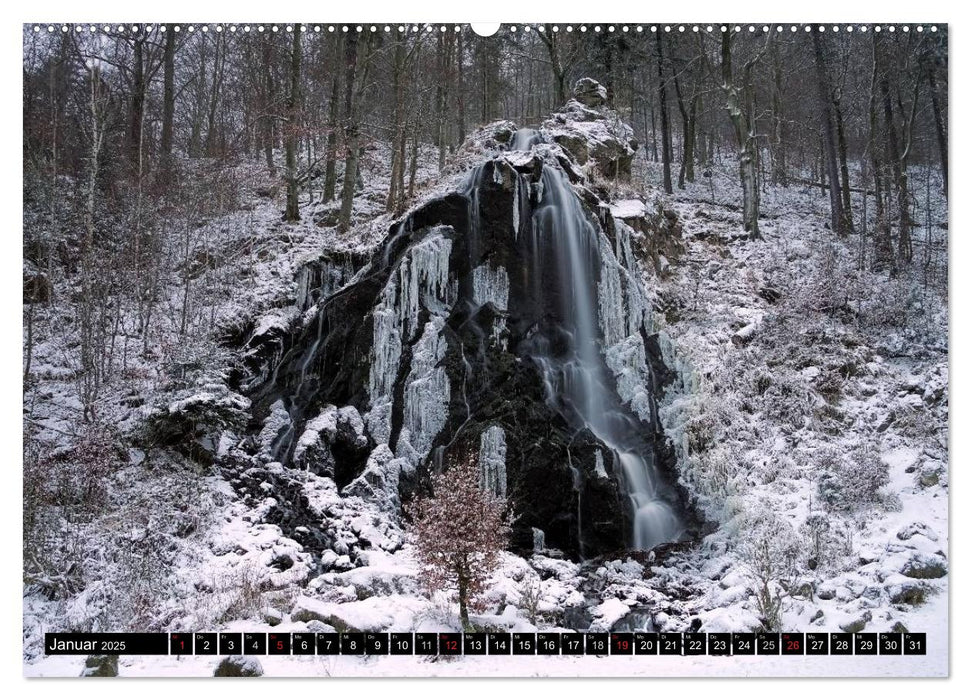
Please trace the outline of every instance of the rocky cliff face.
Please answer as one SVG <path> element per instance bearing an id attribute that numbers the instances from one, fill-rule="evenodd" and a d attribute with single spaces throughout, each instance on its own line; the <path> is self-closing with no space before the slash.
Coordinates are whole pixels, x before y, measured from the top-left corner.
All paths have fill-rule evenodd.
<path id="1" fill-rule="evenodd" d="M 484 486 L 511 498 L 519 515 L 514 545 L 531 550 L 536 530 L 543 530 L 545 545 L 574 557 L 589 557 L 622 549 L 643 549 L 690 536 L 693 522 L 676 487 L 672 456 L 658 427 L 656 401 L 666 376 L 651 320 L 651 306 L 641 285 L 636 251 L 645 251 L 659 273 L 666 253 L 677 250 L 676 223 L 662 208 L 609 205 L 590 190 L 591 177 L 628 178 L 635 144 L 630 129 L 597 100 L 597 85 L 581 80 L 577 97 L 535 132 L 501 121 L 478 130 L 460 150 L 459 158 L 475 164 L 454 191 L 429 200 L 395 224 L 367 264 L 329 257 L 305 274 L 300 288 L 303 316 L 292 331 L 250 338 L 249 355 L 258 438 L 253 446 L 264 458 L 332 478 L 338 488 L 395 512 L 430 472 L 444 467 L 450 456 L 477 453 Z"/>

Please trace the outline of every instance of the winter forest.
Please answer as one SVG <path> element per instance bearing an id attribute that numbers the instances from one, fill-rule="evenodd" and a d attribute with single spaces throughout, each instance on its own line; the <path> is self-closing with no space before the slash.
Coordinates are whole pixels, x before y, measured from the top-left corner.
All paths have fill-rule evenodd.
<path id="1" fill-rule="evenodd" d="M 480 37 L 467 25 L 271 24 L 23 25 L 23 665 L 27 676 L 828 675 L 948 675 L 948 30 L 943 25 L 503 25 L 494 36 Z M 434 656 L 46 656 L 43 633 L 52 632 L 927 632 L 927 657 L 642 657 Z"/>

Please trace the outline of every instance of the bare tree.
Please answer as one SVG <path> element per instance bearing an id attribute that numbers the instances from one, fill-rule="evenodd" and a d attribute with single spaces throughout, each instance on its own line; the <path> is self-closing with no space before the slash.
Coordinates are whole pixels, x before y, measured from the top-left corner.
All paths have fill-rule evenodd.
<path id="1" fill-rule="evenodd" d="M 170 175 L 173 146 L 175 107 L 175 49 L 176 35 L 173 24 L 166 25 L 163 61 L 163 111 L 160 141 L 161 159 L 161 165 L 160 169 L 163 180 L 167 179 Z"/>
<path id="2" fill-rule="evenodd" d="M 358 148 L 359 127 L 355 113 L 355 87 L 358 57 L 358 40 L 356 32 L 348 32 L 345 39 L 344 96 L 344 129 L 345 167 L 338 230 L 343 233 L 349 230 L 353 205 L 359 155 Z"/>
<path id="3" fill-rule="evenodd" d="M 656 54 L 658 77 L 658 101 L 661 117 L 662 160 L 663 180 L 664 191 L 669 194 L 673 193 L 671 172 L 672 149 L 666 86 L 666 80 L 664 70 L 664 57 L 662 45 L 662 32 L 656 32 Z"/>
<path id="4" fill-rule="evenodd" d="M 334 42 L 334 60 L 335 68 L 332 74 L 330 86 L 330 94 L 328 106 L 328 114 L 326 148 L 326 157 L 324 181 L 324 187 L 322 198 L 325 203 L 331 201 L 335 198 L 336 188 L 336 170 L 340 116 L 339 108 L 340 104 L 339 97 L 341 71 L 337 70 L 336 66 L 342 53 L 342 37 L 338 36 Z"/>
<path id="5" fill-rule="evenodd" d="M 274 136 L 275 82 L 272 66 L 273 62 L 273 51 L 272 34 L 267 33 L 263 36 L 262 47 L 262 77 L 263 99 L 262 109 L 263 113 L 263 143 L 265 162 L 272 178 L 275 174 L 275 165 L 273 160 Z"/>
<path id="6" fill-rule="evenodd" d="M 726 109 L 732 125 L 739 165 L 739 173 L 742 190 L 743 228 L 754 236 L 759 236 L 759 193 L 757 133 L 755 115 L 755 93 L 752 75 L 753 69 L 765 54 L 772 42 L 772 32 L 767 32 L 765 44 L 752 55 L 743 65 L 740 77 L 736 76 L 733 66 L 733 44 L 739 33 L 732 31 L 726 31 L 721 34 L 720 55 L 720 87 L 726 99 Z M 702 45 L 701 54 L 707 63 L 707 53 Z"/>
<path id="7" fill-rule="evenodd" d="M 81 250 L 81 293 L 79 313 L 80 327 L 80 370 L 78 380 L 80 396 L 85 420 L 90 423 L 96 419 L 96 402 L 100 393 L 102 376 L 100 359 L 104 348 L 102 316 L 99 312 L 100 283 L 96 276 L 95 268 L 96 196 L 103 148 L 105 143 L 110 105 L 107 86 L 102 79 L 100 62 L 93 58 L 89 71 L 89 121 L 88 129 L 89 147 L 86 195 L 83 219 L 84 227 Z"/>
<path id="8" fill-rule="evenodd" d="M 290 76 L 290 91 L 287 107 L 287 124 L 285 150 L 286 166 L 287 200 L 284 220 L 294 222 L 300 220 L 299 207 L 299 186 L 297 174 L 296 152 L 297 142 L 300 135 L 300 91 L 301 69 L 301 35 L 300 24 L 295 24 L 293 30 Z"/>
<path id="9" fill-rule="evenodd" d="M 838 168 L 836 142 L 837 138 L 834 117 L 833 91 L 830 82 L 827 58 L 821 34 L 813 30 L 812 35 L 816 70 L 818 102 L 822 120 L 822 136 L 827 174 L 829 182 L 829 193 L 832 230 L 841 236 L 847 233 L 843 208 L 843 197 Z"/>

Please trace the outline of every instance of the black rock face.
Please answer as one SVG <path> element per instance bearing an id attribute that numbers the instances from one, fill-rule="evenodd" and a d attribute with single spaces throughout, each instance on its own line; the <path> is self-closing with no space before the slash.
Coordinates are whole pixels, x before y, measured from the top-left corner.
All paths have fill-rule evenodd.
<path id="1" fill-rule="evenodd" d="M 584 285 L 596 304 L 601 260 L 595 237 L 585 244 L 583 266 L 564 266 L 556 229 L 537 230 L 536 209 L 552 206 L 544 169 L 560 169 L 556 159 L 505 159 L 498 156 L 471 172 L 465 190 L 430 201 L 393 226 L 372 259 L 349 283 L 319 302 L 316 317 L 289 337 L 275 340 L 284 351 L 254 394 L 255 419 L 260 422 L 279 399 L 285 406 L 293 426 L 275 447 L 275 459 L 312 470 L 313 452 L 304 452 L 299 464 L 292 464 L 295 445 L 307 423 L 327 405 L 354 406 L 367 422 L 377 406 L 373 363 L 386 349 L 375 344 L 400 341 L 400 351 L 391 355 L 387 442 L 398 457 L 411 461 L 412 467 L 401 480 L 402 498 L 423 487 L 430 473 L 445 467 L 454 456 L 479 452 L 485 431 L 502 429 L 505 473 L 497 478 L 518 515 L 512 540 L 515 551 L 533 550 L 533 527 L 544 531 L 546 546 L 580 559 L 634 547 L 632 489 L 615 448 L 586 423 L 572 396 L 557 396 L 566 380 L 554 369 L 575 359 L 578 322 L 568 317 L 574 285 Z M 647 463 L 668 461 L 658 469 L 673 513 L 683 512 L 674 483 L 673 462 L 654 419 L 645 424 L 624 408 L 605 365 L 597 369 L 605 404 L 629 425 L 624 450 L 637 450 Z M 345 447 L 330 450 L 327 470 L 346 484 L 364 468 L 366 449 Z M 416 250 L 431 243 L 447 253 L 447 286 L 432 285 L 430 272 L 419 265 Z M 656 345 L 642 328 L 653 383 L 668 380 Z M 391 342 L 376 333 L 376 316 L 394 312 L 403 330 L 394 330 Z M 416 441 L 415 424 L 436 413 L 435 400 L 441 400 L 441 425 Z M 434 323 L 445 346 L 430 360 L 422 331 Z M 582 199 L 576 200 L 585 231 L 600 231 L 599 222 Z M 444 370 L 445 381 L 438 397 L 428 376 Z M 572 279 L 569 270 L 584 270 L 589 279 Z M 415 394 L 425 390 L 424 403 L 416 404 Z M 367 450 L 381 441 L 372 433 Z M 415 378 L 420 363 L 425 374 Z"/>

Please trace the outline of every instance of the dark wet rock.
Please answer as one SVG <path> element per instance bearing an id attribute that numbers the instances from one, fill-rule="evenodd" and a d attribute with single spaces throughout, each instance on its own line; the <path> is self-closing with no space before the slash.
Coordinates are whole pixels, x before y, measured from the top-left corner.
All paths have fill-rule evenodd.
<path id="1" fill-rule="evenodd" d="M 343 495 L 357 496 L 370 503 L 377 504 L 382 512 L 396 515 L 400 510 L 399 479 L 401 470 L 404 460 L 396 459 L 390 449 L 385 445 L 381 445 L 369 457 L 365 470 L 344 489 Z"/>
<path id="2" fill-rule="evenodd" d="M 564 609 L 561 624 L 565 628 L 578 631 L 584 631 L 589 629 L 592 622 L 592 617 L 587 606 L 572 606 Z"/>
<path id="3" fill-rule="evenodd" d="M 885 432 L 892 424 L 896 418 L 896 414 L 894 411 L 890 411 L 881 421 L 877 426 L 877 432 Z"/>
<path id="4" fill-rule="evenodd" d="M 321 514 L 312 507 L 304 488 L 305 479 L 312 478 L 300 472 L 284 468 L 279 465 L 274 469 L 262 464 L 258 459 L 235 450 L 222 458 L 219 463 L 223 477 L 229 482 L 247 505 L 254 508 L 262 505 L 267 493 L 263 484 L 267 484 L 274 497 L 266 509 L 265 522 L 279 526 L 285 536 L 298 542 L 315 559 L 319 559 L 321 553 L 336 546 L 331 533 L 324 529 Z"/>
<path id="5" fill-rule="evenodd" d="M 297 285 L 296 306 L 302 311 L 327 298 L 350 281 L 354 274 L 369 262 L 367 256 L 357 251 L 324 251 L 318 257 L 303 264 L 297 274 Z"/>
<path id="6" fill-rule="evenodd" d="M 819 586 L 816 591 L 816 596 L 822 600 L 833 600 L 836 596 L 836 586 L 830 583 L 824 583 Z"/>
<path id="7" fill-rule="evenodd" d="M 590 155 L 587 139 L 580 134 L 566 133 L 561 133 L 554 136 L 554 141 L 570 154 L 575 162 L 582 166 L 588 161 Z"/>
<path id="8" fill-rule="evenodd" d="M 308 631 L 314 633 L 334 633 L 337 631 L 335 627 L 316 619 L 311 619 L 307 624 Z"/>
<path id="9" fill-rule="evenodd" d="M 614 111 L 602 105 L 594 110 L 574 98 L 552 115 L 543 125 L 543 129 L 552 141 L 560 146 L 581 167 L 591 162 L 600 176 L 609 180 L 629 181 L 634 155 L 639 146 L 630 127 L 622 121 Z"/>
<path id="10" fill-rule="evenodd" d="M 363 470 L 374 446 L 365 431 L 363 422 L 357 410 L 352 406 L 339 408 L 328 404 L 319 414 L 304 425 L 300 438 L 293 450 L 292 460 L 295 467 L 305 469 L 321 476 L 332 478 L 340 488 L 348 484 Z"/>

